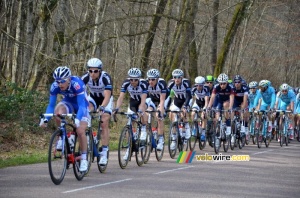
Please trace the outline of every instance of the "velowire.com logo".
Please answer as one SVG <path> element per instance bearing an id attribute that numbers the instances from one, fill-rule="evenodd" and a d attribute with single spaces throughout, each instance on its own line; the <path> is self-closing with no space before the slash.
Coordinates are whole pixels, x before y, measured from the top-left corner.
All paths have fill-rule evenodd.
<path id="1" fill-rule="evenodd" d="M 224 155 L 221 153 L 217 155 L 210 155 L 207 153 L 206 153 L 203 155 L 195 155 L 196 152 L 194 151 L 187 152 L 185 151 L 181 151 L 177 159 L 177 163 L 190 163 L 192 162 L 194 158 L 198 161 L 205 161 L 203 162 L 212 161 L 250 161 L 250 156 L 248 155 Z"/>

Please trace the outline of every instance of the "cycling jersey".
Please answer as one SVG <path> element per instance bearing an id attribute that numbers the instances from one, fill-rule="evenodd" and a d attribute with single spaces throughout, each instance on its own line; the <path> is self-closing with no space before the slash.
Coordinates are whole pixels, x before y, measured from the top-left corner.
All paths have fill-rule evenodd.
<path id="1" fill-rule="evenodd" d="M 298 114 L 300 114 L 300 93 L 299 93 L 296 95 L 294 108 L 295 112 L 293 113 Z"/>
<path id="2" fill-rule="evenodd" d="M 225 89 L 221 89 L 221 86 L 218 84 L 215 85 L 212 93 L 217 94 L 218 94 L 218 101 L 224 103 L 222 102 L 229 101 L 231 93 L 232 95 L 233 93 L 233 89 L 227 82 L 227 85 Z"/>
<path id="3" fill-rule="evenodd" d="M 243 103 L 244 95 L 248 95 L 248 93 L 249 91 L 247 86 L 243 85 L 242 84 L 240 89 L 238 89 L 235 87 L 233 88 L 234 98 L 234 103 L 233 108 L 240 107 L 241 104 Z"/>
<path id="4" fill-rule="evenodd" d="M 135 87 L 134 87 L 130 84 L 130 80 L 128 77 L 123 83 L 121 87 L 121 92 L 125 93 L 127 90 L 130 95 L 130 99 L 133 100 L 140 101 L 141 99 L 141 95 L 143 94 L 147 94 L 148 92 L 148 83 L 147 81 L 143 79 L 139 79 L 138 85 Z"/>
<path id="5" fill-rule="evenodd" d="M 167 97 L 167 85 L 165 80 L 161 78 L 159 78 L 158 81 L 154 87 L 148 86 L 148 97 L 150 97 L 153 102 L 157 105 L 160 101 L 160 94 L 165 93 L 166 93 L 166 99 Z"/>
<path id="6" fill-rule="evenodd" d="M 248 95 L 248 102 L 249 110 L 251 113 L 254 107 L 255 109 L 254 102 L 255 98 L 258 92 L 258 90 L 256 90 L 255 93 L 252 93 L 250 90 L 250 93 Z"/>
<path id="7" fill-rule="evenodd" d="M 75 114 L 76 112 L 76 118 L 79 120 L 86 121 L 88 117 L 89 119 L 88 106 L 88 102 L 87 98 L 86 87 L 84 83 L 79 77 L 75 76 L 71 76 L 70 79 L 70 84 L 68 89 L 63 91 L 59 87 L 56 81 L 52 83 L 50 91 L 50 98 L 46 113 L 53 113 L 56 104 L 57 96 L 58 94 L 63 95 L 63 99 L 62 100 L 68 109 L 70 114 L 74 111 Z M 49 120 L 50 118 L 51 117 L 46 118 Z"/>
<path id="8" fill-rule="evenodd" d="M 173 90 L 175 95 L 173 103 L 175 103 L 173 104 L 179 108 L 181 108 L 183 105 L 188 106 L 189 106 L 189 102 L 192 97 L 191 94 L 191 84 L 189 80 L 185 78 L 182 78 L 182 82 L 178 85 L 176 85 L 174 79 L 171 79 L 168 83 L 168 90 L 174 89 Z"/>
<path id="9" fill-rule="evenodd" d="M 193 107 L 194 109 L 194 105 L 196 108 L 196 105 L 201 108 L 203 108 L 205 104 L 205 97 L 208 96 L 209 98 L 210 94 L 209 87 L 204 85 L 202 88 L 202 90 L 198 90 L 197 87 L 197 85 L 194 85 L 192 89 L 192 96 L 195 96 L 195 101 Z M 191 103 L 190 106 L 192 106 Z M 192 98 L 191 101 L 192 103 Z"/>
<path id="10" fill-rule="evenodd" d="M 104 92 L 105 90 L 109 90 L 112 91 L 113 87 L 111 78 L 109 74 L 104 71 L 102 71 L 100 75 L 98 80 L 94 81 L 93 80 L 87 72 L 84 76 L 83 74 L 82 78 L 83 82 L 88 86 L 90 93 L 91 98 L 93 98 L 97 105 L 97 107 L 102 104 L 102 103 L 104 99 Z M 112 93 L 111 91 L 111 95 L 112 97 Z"/>
<path id="11" fill-rule="evenodd" d="M 283 94 L 279 91 L 276 96 L 276 101 L 278 101 L 278 107 L 276 107 L 280 110 L 286 110 L 288 105 L 290 105 L 291 102 L 295 102 L 295 98 L 296 96 L 294 92 L 292 91 L 294 90 L 288 90 L 287 94 Z"/>
<path id="12" fill-rule="evenodd" d="M 269 86 L 265 91 L 266 92 L 261 92 L 261 90 L 258 90 L 257 94 L 254 101 L 254 106 L 256 107 L 258 104 L 259 99 L 262 99 L 261 108 L 261 110 L 266 110 L 269 105 L 271 107 L 269 108 L 274 108 L 275 102 L 276 97 L 274 88 Z"/>

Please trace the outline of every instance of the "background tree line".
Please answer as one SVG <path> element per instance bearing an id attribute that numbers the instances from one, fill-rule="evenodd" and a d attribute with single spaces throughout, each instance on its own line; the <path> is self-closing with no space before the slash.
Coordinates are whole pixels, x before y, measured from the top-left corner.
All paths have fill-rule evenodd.
<path id="1" fill-rule="evenodd" d="M 87 0 L 83 1 L 75 0 L 0 0 L 0 86 L 5 87 L 7 82 L 14 83 L 18 86 L 30 90 L 47 91 L 52 80 L 52 72 L 59 65 L 69 65 L 75 75 L 81 75 L 86 71 L 85 64 L 90 57 L 99 57 L 104 62 L 104 70 L 110 73 L 117 89 L 130 68 L 135 67 L 141 68 L 144 74 L 149 68 L 156 68 L 160 70 L 163 78 L 170 79 L 172 70 L 178 68 L 183 69 L 186 76 L 193 81 L 196 76 L 211 74 L 217 75 L 222 72 L 228 73 L 231 78 L 236 74 L 240 74 L 247 80 L 254 80 L 269 79 L 276 88 L 284 81 L 292 86 L 299 86 L 300 82 L 298 73 L 300 68 L 299 44 L 300 24 L 300 4 L 298 0 Z"/>

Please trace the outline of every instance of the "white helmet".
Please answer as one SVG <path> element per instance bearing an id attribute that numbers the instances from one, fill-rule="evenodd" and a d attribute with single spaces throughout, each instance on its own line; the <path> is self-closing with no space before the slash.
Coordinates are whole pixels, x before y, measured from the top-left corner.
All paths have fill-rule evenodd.
<path id="1" fill-rule="evenodd" d="M 199 76 L 195 78 L 195 83 L 198 84 L 204 85 L 205 83 L 205 78 L 201 76 Z"/>
<path id="2" fill-rule="evenodd" d="M 225 73 L 221 73 L 218 77 L 217 79 L 218 83 L 227 83 L 228 81 L 228 77 Z"/>
<path id="3" fill-rule="evenodd" d="M 280 91 L 284 90 L 288 90 L 289 89 L 289 85 L 285 83 L 280 86 Z"/>
<path id="4" fill-rule="evenodd" d="M 261 80 L 259 83 L 260 88 L 261 87 L 264 87 L 265 88 L 269 86 L 269 81 L 267 80 Z"/>
<path id="5" fill-rule="evenodd" d="M 181 69 L 175 69 L 174 71 L 173 69 L 172 76 L 175 77 L 181 77 L 185 74 L 184 73 Z"/>
<path id="6" fill-rule="evenodd" d="M 71 75 L 71 70 L 66 66 L 60 66 L 56 68 L 53 74 L 53 78 L 56 80 L 64 79 L 70 77 Z"/>
<path id="7" fill-rule="evenodd" d="M 255 81 L 253 81 L 249 83 L 249 88 L 257 88 L 258 87 L 258 83 Z"/>
<path id="8" fill-rule="evenodd" d="M 103 65 L 101 60 L 97 58 L 92 58 L 88 60 L 87 64 L 87 68 L 95 68 L 102 69 L 102 67 Z"/>
<path id="9" fill-rule="evenodd" d="M 147 76 L 149 78 L 159 78 L 160 76 L 160 72 L 156 69 L 150 69 L 149 71 L 148 69 Z"/>
<path id="10" fill-rule="evenodd" d="M 140 78 L 141 76 L 141 70 L 137 68 L 131 68 L 130 70 L 129 68 L 128 75 L 129 77 L 134 78 Z"/>

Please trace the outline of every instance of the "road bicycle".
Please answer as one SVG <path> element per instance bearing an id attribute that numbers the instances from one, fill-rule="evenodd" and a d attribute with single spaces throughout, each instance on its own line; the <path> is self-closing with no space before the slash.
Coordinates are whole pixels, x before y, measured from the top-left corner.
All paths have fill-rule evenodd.
<path id="1" fill-rule="evenodd" d="M 223 120 L 223 116 L 224 112 L 228 112 L 228 110 L 213 110 L 216 111 L 220 111 L 220 115 L 218 119 L 214 125 L 213 124 L 215 133 L 214 140 L 214 150 L 216 154 L 218 154 L 222 143 L 223 143 L 223 146 L 224 152 L 227 152 L 229 148 L 230 136 L 230 134 L 226 134 L 226 125 L 224 121 Z"/>
<path id="2" fill-rule="evenodd" d="M 174 114 L 174 121 L 170 123 L 169 132 L 169 137 L 168 146 L 169 154 L 172 159 L 174 159 L 176 155 L 178 149 L 179 152 L 183 151 L 187 151 L 188 149 L 190 139 L 186 139 L 185 136 L 185 124 L 182 119 L 180 114 L 184 111 L 174 111 L 168 110 L 167 112 L 175 113 Z M 175 149 L 171 148 L 172 143 L 174 146 Z"/>
<path id="3" fill-rule="evenodd" d="M 258 148 L 261 148 L 262 144 L 262 142 L 264 142 L 266 147 L 268 147 L 270 143 L 271 137 L 271 132 L 267 132 L 268 128 L 268 124 L 269 120 L 268 115 L 270 111 L 266 111 L 263 110 L 259 111 L 258 111 L 256 116 L 258 116 L 258 121 L 256 125 L 257 131 L 256 135 L 257 143 Z"/>
<path id="4" fill-rule="evenodd" d="M 73 171 L 75 176 L 77 180 L 82 180 L 86 173 L 87 172 L 80 172 L 79 170 L 81 157 L 81 153 L 79 145 L 78 137 L 76 131 L 76 127 L 72 124 L 67 121 L 67 117 L 72 119 L 73 123 L 76 115 L 72 114 L 41 114 L 40 118 L 51 117 L 56 117 L 60 118 L 60 125 L 56 131 L 51 135 L 50 142 L 48 152 L 48 166 L 49 172 L 51 179 L 54 184 L 58 185 L 62 182 L 64 178 L 69 165 L 73 164 Z M 74 134 L 74 139 L 69 141 L 67 134 L 67 126 Z M 87 160 L 91 162 L 91 152 L 87 152 Z"/>
<path id="5" fill-rule="evenodd" d="M 215 117 L 215 111 L 211 110 L 213 111 L 208 111 L 207 115 L 206 113 L 207 122 L 206 126 L 207 136 L 207 141 L 209 145 L 213 148 L 214 146 L 215 132 L 213 124 L 213 121 Z"/>
<path id="6" fill-rule="evenodd" d="M 150 150 L 151 140 L 151 135 L 149 129 L 149 127 L 146 127 L 146 139 L 142 141 L 140 140 L 142 124 L 139 115 L 133 112 L 117 112 L 117 114 L 124 115 L 128 116 L 127 117 L 127 122 L 123 129 L 120 135 L 118 149 L 118 158 L 119 164 L 122 169 L 125 169 L 128 164 L 128 161 L 131 161 L 131 158 L 134 151 L 135 153 L 136 162 L 138 166 L 142 166 L 146 157 Z M 136 132 L 133 131 L 133 124 L 136 125 Z"/>
<path id="7" fill-rule="evenodd" d="M 289 140 L 289 126 L 290 122 L 291 122 L 289 118 L 286 114 L 289 113 L 291 113 L 291 111 L 276 110 L 276 112 L 278 112 L 280 114 L 279 121 L 278 139 L 281 147 L 282 147 L 284 143 L 288 146 Z"/>
<path id="8" fill-rule="evenodd" d="M 205 148 L 206 144 L 206 140 L 204 141 L 201 140 L 202 128 L 202 123 L 203 121 L 201 116 L 199 115 L 203 112 L 202 108 L 201 110 L 193 109 L 192 112 L 194 112 L 193 122 L 192 127 L 192 132 L 190 142 L 189 140 L 190 145 L 189 145 L 191 150 L 195 150 L 194 149 L 196 145 L 198 141 L 199 143 L 199 149 L 202 150 Z"/>
<path id="9" fill-rule="evenodd" d="M 242 122 L 241 117 L 241 112 L 242 114 L 243 110 L 237 110 L 237 109 L 233 111 L 234 115 L 232 120 L 231 123 L 231 129 L 230 142 L 230 146 L 231 150 L 234 150 L 234 147 L 238 145 L 240 150 L 241 149 L 245 146 L 246 139 L 245 134 L 246 133 L 241 133 L 241 126 Z"/>
<path id="10" fill-rule="evenodd" d="M 151 136 L 151 151 L 149 148 L 149 152 L 150 151 L 148 155 L 146 155 L 145 162 L 147 163 L 149 159 L 150 155 L 150 152 L 153 152 L 153 148 L 154 150 L 157 161 L 161 161 L 162 158 L 164 153 L 164 145 L 162 149 L 163 150 L 159 150 L 158 151 L 157 146 L 159 142 L 159 138 L 157 129 L 158 127 L 157 121 L 153 121 L 155 120 L 154 117 L 156 112 L 160 113 L 159 114 L 160 119 L 162 120 L 163 118 L 159 111 L 147 110 L 146 112 L 148 113 L 148 125 Z M 163 138 L 165 142 L 165 136 L 163 132 Z"/>
<path id="11" fill-rule="evenodd" d="M 101 123 L 102 123 L 101 119 L 101 115 L 99 112 L 93 111 L 95 112 L 91 112 L 91 118 L 97 122 L 97 131 L 93 131 L 93 129 L 91 125 L 89 132 L 92 133 L 93 147 L 92 145 L 93 150 L 92 155 L 92 162 L 94 162 L 95 158 L 97 163 L 98 169 L 100 173 L 104 173 L 106 171 L 109 159 L 109 151 L 107 151 L 107 164 L 105 165 L 100 165 L 99 162 L 101 160 L 102 144 L 101 138 L 102 130 Z M 91 124 L 92 125 L 92 121 Z"/>

